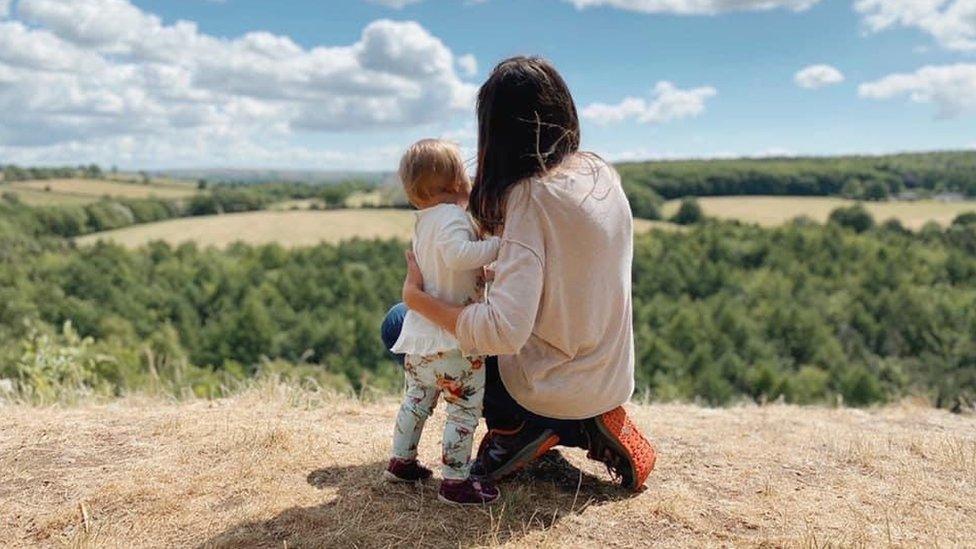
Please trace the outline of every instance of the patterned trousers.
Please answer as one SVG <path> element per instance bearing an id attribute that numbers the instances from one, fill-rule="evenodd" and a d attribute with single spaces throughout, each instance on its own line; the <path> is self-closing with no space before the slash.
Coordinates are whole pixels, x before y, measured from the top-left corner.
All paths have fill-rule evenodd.
<path id="1" fill-rule="evenodd" d="M 483 357 L 463 357 L 458 350 L 426 356 L 407 355 L 405 359 L 406 391 L 404 401 L 397 415 L 392 452 L 393 457 L 404 459 L 416 459 L 417 447 L 425 423 L 437 402 L 441 396 L 446 404 L 447 418 L 442 441 L 442 476 L 446 479 L 465 479 L 468 475 L 474 433 L 481 415 L 485 384 L 485 361 Z"/>

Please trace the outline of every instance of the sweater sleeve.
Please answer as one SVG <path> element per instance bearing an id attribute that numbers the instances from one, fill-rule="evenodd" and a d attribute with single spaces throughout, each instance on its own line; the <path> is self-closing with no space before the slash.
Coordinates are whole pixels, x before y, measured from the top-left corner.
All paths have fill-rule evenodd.
<path id="1" fill-rule="evenodd" d="M 493 236 L 484 240 L 477 240 L 466 215 L 460 209 L 457 215 L 453 215 L 448 218 L 444 226 L 438 232 L 438 245 L 443 262 L 450 270 L 468 270 L 480 268 L 495 261 L 500 247 L 500 239 Z"/>
<path id="2" fill-rule="evenodd" d="M 508 355 L 517 353 L 532 335 L 543 292 L 544 238 L 535 208 L 523 201 L 522 193 L 513 193 L 508 202 L 516 206 L 508 208 L 501 248 L 495 267 L 495 280 L 489 291 L 488 302 L 468 305 L 460 315 L 455 327 L 456 336 L 462 351 L 469 355 Z"/>

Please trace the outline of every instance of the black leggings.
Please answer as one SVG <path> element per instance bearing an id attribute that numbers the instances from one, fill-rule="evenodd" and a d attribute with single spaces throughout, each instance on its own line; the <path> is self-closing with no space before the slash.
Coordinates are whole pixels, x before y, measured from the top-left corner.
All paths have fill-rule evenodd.
<path id="1" fill-rule="evenodd" d="M 500 377 L 497 357 L 488 357 L 486 364 L 486 384 L 484 400 L 483 415 L 490 429 L 514 429 L 524 423 L 551 429 L 560 437 L 559 446 L 586 448 L 585 439 L 582 433 L 583 420 L 566 420 L 550 418 L 536 414 L 526 409 L 514 400 L 505 387 Z M 400 334 L 407 310 L 404 304 L 400 303 L 390 309 L 381 327 L 381 336 L 388 350 L 394 345 Z M 403 364 L 403 356 L 393 356 L 399 364 Z"/>
<path id="2" fill-rule="evenodd" d="M 484 401 L 483 414 L 489 429 L 506 429 L 515 428 L 525 422 L 531 425 L 552 429 L 560 438 L 559 445 L 570 447 L 586 448 L 585 439 L 582 433 L 583 420 L 567 420 L 550 418 L 533 413 L 522 406 L 510 395 L 500 377 L 497 357 L 488 357 L 486 364 L 486 383 Z"/>

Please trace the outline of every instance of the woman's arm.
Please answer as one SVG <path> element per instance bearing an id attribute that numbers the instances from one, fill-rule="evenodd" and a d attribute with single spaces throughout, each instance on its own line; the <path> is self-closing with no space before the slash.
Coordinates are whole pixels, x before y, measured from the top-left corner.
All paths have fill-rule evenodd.
<path id="1" fill-rule="evenodd" d="M 428 294 L 423 289 L 423 276 L 413 252 L 406 251 L 407 273 L 403 286 L 402 295 L 403 301 L 409 309 L 415 311 L 442 328 L 453 334 L 459 317 L 464 307 L 446 302 Z"/>

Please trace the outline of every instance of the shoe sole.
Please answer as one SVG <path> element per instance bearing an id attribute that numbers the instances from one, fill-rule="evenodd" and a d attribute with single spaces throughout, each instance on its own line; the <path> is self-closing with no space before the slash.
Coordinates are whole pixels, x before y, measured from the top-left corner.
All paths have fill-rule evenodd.
<path id="1" fill-rule="evenodd" d="M 489 474 L 489 478 L 496 481 L 516 472 L 547 452 L 558 443 L 559 437 L 550 430 L 546 429 L 539 438 L 527 445 L 520 451 L 506 464 Z"/>
<path id="2" fill-rule="evenodd" d="M 627 415 L 623 407 L 618 407 L 597 417 L 595 423 L 599 431 L 607 440 L 615 451 L 626 458 L 631 470 L 631 476 L 634 485 L 629 488 L 639 492 L 656 464 L 656 453 L 653 447 Z"/>
<path id="3" fill-rule="evenodd" d="M 383 471 L 383 479 L 390 483 L 403 484 L 408 484 L 423 483 L 428 479 L 420 479 L 414 480 L 404 479 L 399 477 L 388 471 Z"/>
<path id="4" fill-rule="evenodd" d="M 493 499 L 489 501 L 478 503 L 477 502 L 467 503 L 456 502 L 445 497 L 439 493 L 437 497 L 438 501 L 445 504 L 453 506 L 462 507 L 472 507 L 479 506 L 477 507 L 492 505 L 498 500 L 500 496 L 497 496 Z"/>

